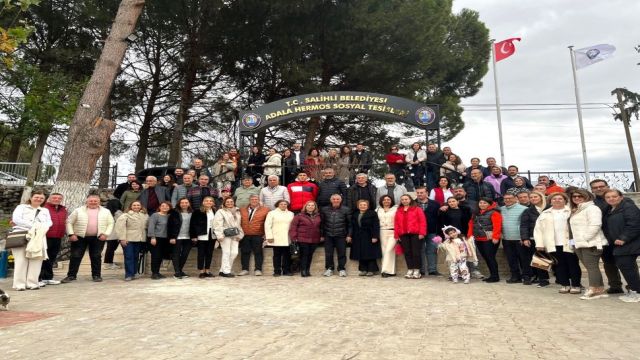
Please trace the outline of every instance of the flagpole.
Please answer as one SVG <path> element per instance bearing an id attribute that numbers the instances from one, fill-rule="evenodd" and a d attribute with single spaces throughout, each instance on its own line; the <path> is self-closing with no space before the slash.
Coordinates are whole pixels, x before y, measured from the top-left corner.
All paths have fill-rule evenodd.
<path id="1" fill-rule="evenodd" d="M 584 172 L 587 186 L 590 182 L 590 177 L 589 170 L 586 147 L 583 124 L 581 102 L 580 98 L 578 81 L 577 76 L 575 58 L 575 53 L 573 49 L 573 46 L 569 46 L 572 68 L 577 109 L 580 135 L 582 150 L 582 154 L 584 165 Z"/>
<path id="2" fill-rule="evenodd" d="M 501 166 L 506 166 L 504 151 L 503 137 L 501 117 L 501 111 L 499 95 L 498 82 L 495 55 L 495 48 L 494 44 L 496 39 L 491 39 L 491 53 L 494 79 L 495 95 L 496 108 L 497 118 L 499 137 L 500 153 L 501 161 Z"/>

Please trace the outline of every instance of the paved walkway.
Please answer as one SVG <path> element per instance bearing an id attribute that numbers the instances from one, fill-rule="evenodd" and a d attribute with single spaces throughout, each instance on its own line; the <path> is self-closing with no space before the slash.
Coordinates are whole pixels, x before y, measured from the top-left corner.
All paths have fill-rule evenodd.
<path id="1" fill-rule="evenodd" d="M 640 304 L 626 304 L 616 298 L 582 301 L 575 295 L 559 295 L 556 286 L 540 289 L 523 285 L 487 284 L 472 280 L 470 285 L 449 283 L 444 277 L 417 280 L 349 277 L 327 279 L 315 274 L 311 278 L 289 277 L 254 277 L 175 280 L 171 278 L 159 281 L 141 279 L 127 284 L 115 275 L 106 275 L 104 283 L 93 283 L 83 276 L 75 283 L 47 287 L 38 291 L 12 292 L 11 312 L 0 312 L 0 359 L 279 359 L 639 359 Z M 9 280 L 2 280 L 0 286 L 3 290 L 10 288 Z"/>

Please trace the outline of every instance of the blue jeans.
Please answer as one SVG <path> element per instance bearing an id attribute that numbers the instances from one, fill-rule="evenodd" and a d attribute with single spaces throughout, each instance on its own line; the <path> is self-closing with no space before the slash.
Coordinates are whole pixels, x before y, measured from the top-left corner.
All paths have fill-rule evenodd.
<path id="1" fill-rule="evenodd" d="M 143 244 L 142 242 L 128 242 L 126 246 L 123 247 L 124 258 L 125 272 L 125 277 L 134 277 L 137 271 L 138 260 Z"/>
<path id="2" fill-rule="evenodd" d="M 437 235 L 435 233 L 431 233 L 426 235 L 424 239 L 423 246 L 423 254 L 422 269 L 426 274 L 430 273 L 437 272 L 437 249 L 438 245 L 433 242 L 433 238 Z"/>

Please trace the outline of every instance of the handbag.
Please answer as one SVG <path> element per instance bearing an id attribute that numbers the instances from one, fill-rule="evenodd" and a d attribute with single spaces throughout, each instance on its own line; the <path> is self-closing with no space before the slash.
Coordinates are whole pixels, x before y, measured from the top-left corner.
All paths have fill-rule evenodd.
<path id="1" fill-rule="evenodd" d="M 26 246 L 28 242 L 27 235 L 28 231 L 16 231 L 11 233 L 10 233 L 6 236 L 6 240 L 5 249 L 9 249 L 22 247 Z"/>
<path id="2" fill-rule="evenodd" d="M 291 258 L 298 258 L 300 254 L 300 251 L 299 244 L 295 241 L 289 245 L 289 247 Z"/>
<path id="3" fill-rule="evenodd" d="M 554 265 L 558 262 L 552 255 L 544 253 L 540 251 L 536 251 L 533 256 L 531 262 L 530 266 L 539 269 L 546 271 L 550 271 L 553 265 Z"/>
<path id="4" fill-rule="evenodd" d="M 30 239 L 27 238 L 28 230 L 19 230 L 21 231 L 16 231 L 9 233 L 6 237 L 5 249 L 10 249 L 14 248 L 25 247 Z M 35 222 L 40 211 L 40 209 L 37 209 L 34 218 L 34 222 Z"/>
<path id="5" fill-rule="evenodd" d="M 223 231 L 223 233 L 225 237 L 229 237 L 238 236 L 240 233 L 239 229 L 236 227 L 233 227 L 229 228 L 225 228 Z"/>

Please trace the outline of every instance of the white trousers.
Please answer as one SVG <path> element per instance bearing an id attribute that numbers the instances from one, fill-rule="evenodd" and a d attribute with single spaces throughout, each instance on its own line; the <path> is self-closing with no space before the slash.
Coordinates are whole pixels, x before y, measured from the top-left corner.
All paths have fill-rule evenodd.
<path id="1" fill-rule="evenodd" d="M 384 229 L 380 231 L 380 237 L 382 253 L 382 261 L 381 272 L 389 274 L 395 274 L 396 270 L 396 257 L 395 248 L 396 242 L 394 238 L 394 230 L 384 230 Z"/>
<path id="2" fill-rule="evenodd" d="M 27 259 L 25 256 L 25 247 L 11 249 L 14 257 L 14 275 L 13 288 L 16 289 L 35 288 L 39 287 L 39 277 L 43 260 L 41 259 Z"/>
<path id="3" fill-rule="evenodd" d="M 220 272 L 227 273 L 225 274 L 231 273 L 233 263 L 238 254 L 239 241 L 236 241 L 226 237 L 220 242 L 220 246 L 222 250 L 221 265 Z"/>

